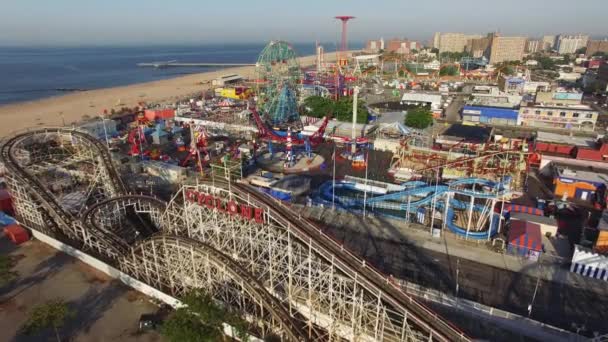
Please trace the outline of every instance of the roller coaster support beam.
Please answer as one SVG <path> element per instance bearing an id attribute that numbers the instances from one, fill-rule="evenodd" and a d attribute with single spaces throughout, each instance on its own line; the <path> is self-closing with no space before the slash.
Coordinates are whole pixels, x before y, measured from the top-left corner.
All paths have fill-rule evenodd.
<path id="1" fill-rule="evenodd" d="M 474 199 L 476 199 L 472 196 L 470 196 L 470 201 L 469 214 L 467 226 L 467 230 L 466 234 L 465 239 L 468 238 L 468 233 L 469 233 L 472 222 L 473 211 L 474 205 Z"/>

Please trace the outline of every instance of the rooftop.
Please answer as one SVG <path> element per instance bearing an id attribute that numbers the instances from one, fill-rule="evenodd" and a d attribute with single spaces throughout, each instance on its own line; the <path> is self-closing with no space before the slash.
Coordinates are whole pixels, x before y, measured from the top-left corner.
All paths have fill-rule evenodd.
<path id="1" fill-rule="evenodd" d="M 595 141 L 593 138 L 587 137 L 572 136 L 561 134 L 538 131 L 536 140 L 538 141 L 568 145 L 572 145 L 582 147 L 595 147 Z"/>
<path id="2" fill-rule="evenodd" d="M 492 128 L 488 127 L 471 126 L 467 125 L 457 124 L 453 124 L 442 133 L 437 139 L 444 140 L 449 140 L 464 141 L 476 143 L 486 143 L 490 138 L 492 132 Z"/>
<path id="3" fill-rule="evenodd" d="M 566 178 L 582 180 L 597 183 L 601 183 L 608 184 L 608 174 L 584 170 L 581 168 L 575 168 L 570 166 L 566 167 L 560 165 L 556 165 L 556 172 L 558 177 L 562 177 Z"/>

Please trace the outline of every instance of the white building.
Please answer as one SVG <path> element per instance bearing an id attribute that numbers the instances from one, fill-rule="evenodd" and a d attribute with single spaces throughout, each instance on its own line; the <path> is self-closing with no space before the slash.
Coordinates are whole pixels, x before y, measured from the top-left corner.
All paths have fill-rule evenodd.
<path id="1" fill-rule="evenodd" d="M 527 60 L 525 63 L 526 66 L 537 66 L 539 64 L 537 60 Z"/>
<path id="2" fill-rule="evenodd" d="M 555 46 L 556 36 L 552 35 L 544 35 L 542 39 L 542 45 L 543 43 L 542 49 L 546 51 L 550 51 L 554 49 Z"/>
<path id="3" fill-rule="evenodd" d="M 412 93 L 411 93 L 405 93 L 401 100 L 402 103 L 411 104 L 419 104 L 430 105 L 431 110 L 437 110 L 441 108 L 441 104 L 442 96 L 439 94 Z"/>
<path id="4" fill-rule="evenodd" d="M 429 70 L 439 70 L 441 65 L 441 63 L 437 60 L 433 60 L 433 61 L 426 63 L 423 64 L 424 69 Z"/>
<path id="5" fill-rule="evenodd" d="M 557 50 L 559 54 L 572 54 L 582 47 L 586 47 L 589 36 L 580 34 L 575 36 L 571 35 L 566 36 L 560 35 L 557 40 Z"/>
<path id="6" fill-rule="evenodd" d="M 581 73 L 573 72 L 568 73 L 566 72 L 559 72 L 559 78 L 557 79 L 572 82 L 574 82 L 578 80 L 578 79 L 582 77 L 582 75 Z"/>

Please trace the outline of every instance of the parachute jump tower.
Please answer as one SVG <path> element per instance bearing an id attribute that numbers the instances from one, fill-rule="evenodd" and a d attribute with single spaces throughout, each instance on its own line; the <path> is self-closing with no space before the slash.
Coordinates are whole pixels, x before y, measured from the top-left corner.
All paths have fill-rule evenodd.
<path id="1" fill-rule="evenodd" d="M 347 38 L 348 40 L 347 29 L 347 24 L 349 20 L 355 19 L 355 17 L 353 16 L 336 16 L 335 19 L 342 21 L 341 45 L 340 49 L 342 53 L 346 52 L 348 49 L 348 43 Z"/>

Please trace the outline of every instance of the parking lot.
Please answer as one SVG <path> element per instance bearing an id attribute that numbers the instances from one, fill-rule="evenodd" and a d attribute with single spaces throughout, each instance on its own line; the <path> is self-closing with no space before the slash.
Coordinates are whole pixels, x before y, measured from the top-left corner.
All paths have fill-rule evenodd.
<path id="1" fill-rule="evenodd" d="M 0 240 L 0 253 L 11 255 L 16 261 L 16 265 L 12 269 L 18 273 L 15 280 L 0 289 L 0 341 L 40 341 L 55 340 L 54 333 L 50 330 L 38 335 L 25 336 L 19 331 L 34 307 L 52 299 L 62 299 L 76 313 L 75 317 L 67 321 L 61 331 L 62 341 L 163 341 L 157 332 L 139 333 L 137 329 L 140 314 L 156 312 L 157 308 L 146 296 L 131 289 L 72 257 L 56 250 L 38 241 L 32 240 L 20 246 L 14 246 L 4 236 Z"/>

